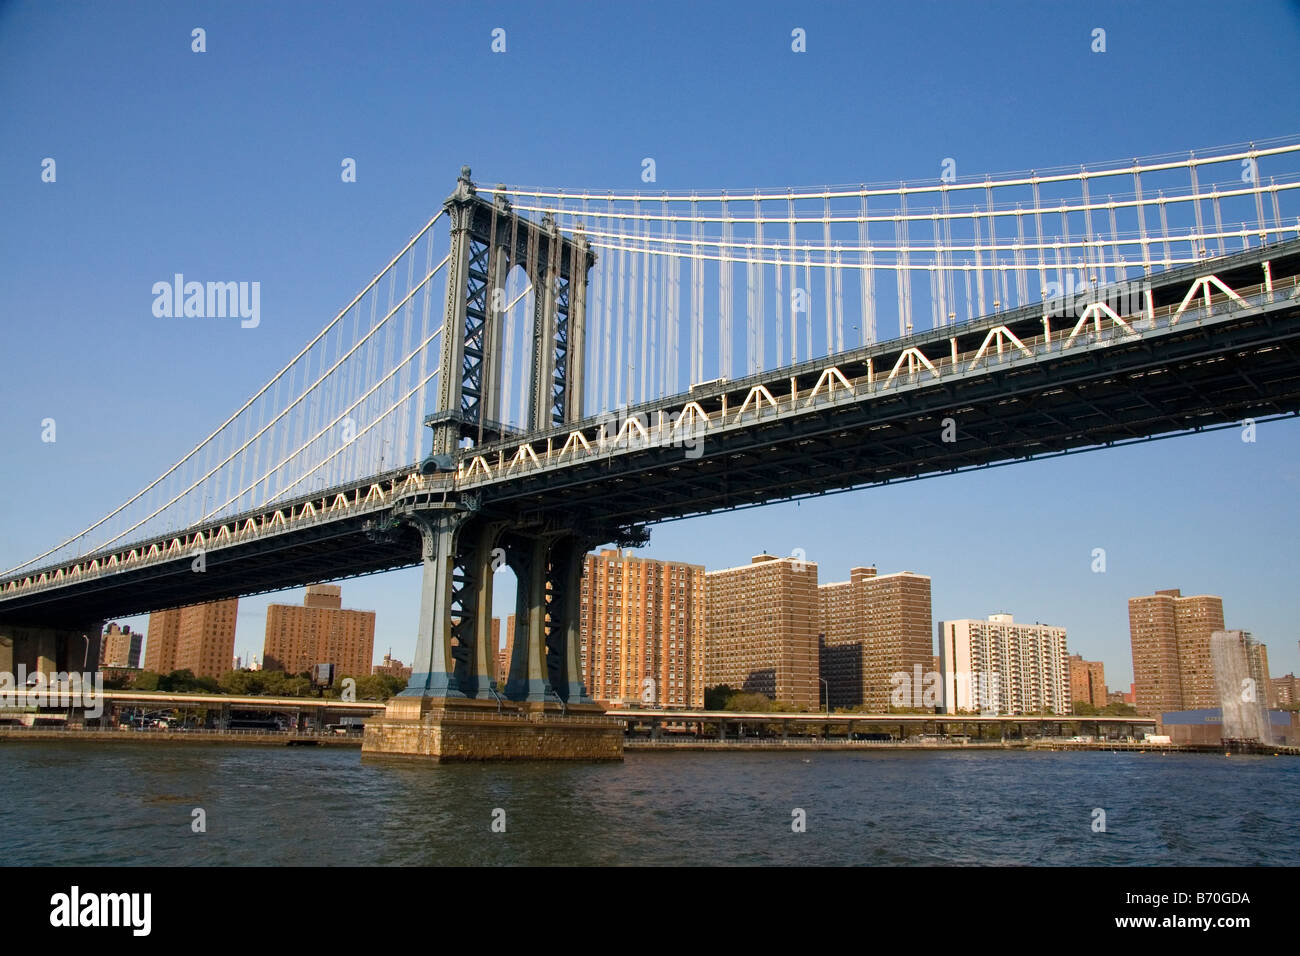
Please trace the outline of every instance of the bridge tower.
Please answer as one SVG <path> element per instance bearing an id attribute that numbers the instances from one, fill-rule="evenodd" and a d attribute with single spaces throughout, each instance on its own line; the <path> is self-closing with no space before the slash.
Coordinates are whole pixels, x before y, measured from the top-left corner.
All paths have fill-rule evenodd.
<path id="1" fill-rule="evenodd" d="M 583 417 L 584 345 L 588 275 L 596 258 L 585 239 L 563 235 L 548 214 L 537 224 L 515 213 L 502 193 L 490 202 L 477 194 L 468 165 L 463 167 L 455 191 L 443 202 L 451 223 L 451 245 L 436 407 L 424 421 L 433 429 L 432 456 L 444 463 L 466 441 L 476 445 L 502 437 L 508 432 L 501 401 L 507 276 L 515 265 L 522 267 L 534 293 L 532 340 L 529 350 L 529 408 L 524 430 L 543 429 L 575 421 Z"/>
<path id="2" fill-rule="evenodd" d="M 423 581 L 417 645 L 408 688 L 390 702 L 384 719 L 368 723 L 365 751 L 449 759 L 537 758 L 621 759 L 622 730 L 616 723 L 591 719 L 604 712 L 588 698 L 582 677 L 579 644 L 580 592 L 586 551 L 616 536 L 616 529 L 594 529 L 577 515 L 526 520 L 511 514 L 485 513 L 475 497 L 410 505 L 393 517 L 419 529 L 422 542 Z M 529 409 L 522 431 L 544 430 L 583 418 L 584 335 L 588 274 L 596 258 L 582 237 L 563 235 L 550 215 L 535 223 L 515 213 L 500 193 L 492 202 L 478 196 L 466 165 L 445 205 L 451 221 L 451 246 L 436 408 L 424 419 L 434 434 L 424 473 L 454 469 L 463 449 L 510 436 L 501 399 L 507 276 L 515 265 L 523 267 L 534 294 L 532 337 L 528 351 Z M 516 630 L 504 694 L 495 689 L 496 652 L 491 631 L 494 573 L 504 563 L 517 575 Z"/>

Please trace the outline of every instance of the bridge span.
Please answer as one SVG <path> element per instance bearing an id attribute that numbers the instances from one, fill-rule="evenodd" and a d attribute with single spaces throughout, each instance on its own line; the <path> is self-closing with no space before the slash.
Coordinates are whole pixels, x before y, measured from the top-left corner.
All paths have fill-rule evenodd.
<path id="1" fill-rule="evenodd" d="M 90 636 L 104 619 L 420 564 L 424 573 L 413 677 L 389 709 L 393 732 L 379 728 L 374 749 L 426 753 L 443 745 L 400 729 L 451 703 L 496 708 L 490 626 L 494 570 L 504 561 L 515 572 L 517 633 L 504 696 L 526 707 L 571 721 L 590 706 L 579 663 L 578 605 L 584 556 L 599 543 L 640 544 L 656 522 L 1283 417 L 1300 413 L 1300 240 L 1280 216 L 1264 221 L 1264 186 L 1249 191 L 1260 211 L 1257 230 L 1203 232 L 1195 175 L 1192 179 L 1198 229 L 1183 238 L 1194 254 L 1175 257 L 1170 229 L 1159 261 L 1143 224 L 1140 240 L 1093 238 L 1087 175 L 1082 177 L 1091 269 L 1115 280 L 1091 284 L 1072 302 L 1026 296 L 1032 268 L 1016 242 L 1015 265 L 998 265 L 1005 299 L 1008 273 L 1016 272 L 1021 304 L 960 323 L 950 319 L 913 332 L 909 279 L 900 279 L 900 336 L 737 377 L 698 381 L 686 391 L 586 415 L 588 282 L 601 232 L 563 234 L 549 214 L 536 223 L 518 214 L 499 189 L 491 202 L 478 195 L 466 168 L 441 214 L 450 222 L 450 252 L 417 283 L 413 263 L 405 299 L 389 291 L 389 316 L 413 312 L 414 295 L 445 265 L 448 292 L 441 334 L 439 366 L 404 393 L 395 383 L 364 432 L 417 405 L 425 382 L 438 377 L 434 411 L 420 418 L 432 433 L 429 455 L 396 467 L 367 467 L 350 436 L 331 446 L 330 429 L 362 406 L 357 399 L 332 420 L 303 402 L 364 342 L 374 340 L 378 323 L 271 422 L 296 409 L 298 436 L 270 433 L 270 469 L 256 457 L 267 428 L 238 412 L 206 462 L 184 460 L 133 500 L 150 512 L 98 547 L 82 547 L 93 528 L 0 578 L 0 663 L 54 671 L 90 666 Z M 506 273 L 521 268 L 534 291 L 529 412 L 523 424 L 506 424 L 502 363 Z M 246 509 L 199 507 L 194 499 L 218 479 Z M 1103 249 L 1139 244 L 1145 272 L 1134 278 L 1124 257 L 1105 261 Z M 937 316 L 951 264 L 936 239 L 933 273 Z M 841 347 L 843 312 L 832 293 L 826 303 L 828 339 Z M 417 348 L 362 393 L 367 399 L 418 354 Z M 572 756 L 613 756 L 610 739 Z M 897 248 L 899 276 L 915 268 L 905 244 Z M 827 256 L 827 290 L 839 281 L 839 257 Z M 361 469 L 334 483 L 342 454 Z M 166 479 L 182 489 L 154 508 L 146 492 L 167 499 Z M 1040 222 L 1037 272 L 1048 272 Z M 1223 239 L 1242 237 L 1244 250 L 1228 254 Z M 732 308 L 725 260 L 723 313 Z M 757 271 L 763 259 L 738 260 Z"/>
<path id="2" fill-rule="evenodd" d="M 1140 311 L 1124 316 L 1110 310 L 1105 289 L 1082 316 L 1054 317 L 1026 308 L 733 381 L 716 383 L 655 402 L 465 449 L 449 470 L 398 469 L 262 509 L 0 580 L 0 621 L 31 624 L 103 619 L 418 564 L 420 535 L 411 515 L 441 508 L 520 526 L 572 521 L 589 528 L 597 542 L 636 538 L 645 526 L 664 520 L 1091 449 L 1296 414 L 1300 404 L 1300 239 L 1153 276 L 1143 284 Z M 192 571 L 200 551 L 207 571 Z"/>

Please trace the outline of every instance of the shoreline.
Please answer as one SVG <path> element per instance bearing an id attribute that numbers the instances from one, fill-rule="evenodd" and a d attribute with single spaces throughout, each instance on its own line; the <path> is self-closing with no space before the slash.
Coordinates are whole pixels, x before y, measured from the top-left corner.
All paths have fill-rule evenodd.
<path id="1" fill-rule="evenodd" d="M 1040 739 L 1026 740 L 956 742 L 872 741 L 776 738 L 752 738 L 720 740 L 702 739 L 669 740 L 624 739 L 624 751 L 640 753 L 659 752 L 853 752 L 1012 751 L 1091 751 L 1095 752 L 1244 754 L 1300 756 L 1300 747 L 1278 745 L 1248 749 L 1228 748 L 1221 744 L 1149 744 L 1138 742 L 1085 742 Z M 241 730 L 156 730 L 135 731 L 0 727 L 0 743 L 56 741 L 98 742 L 111 744 L 136 742 L 178 745 L 241 745 L 265 747 L 321 747 L 361 749 L 362 735 L 349 735 Z"/>

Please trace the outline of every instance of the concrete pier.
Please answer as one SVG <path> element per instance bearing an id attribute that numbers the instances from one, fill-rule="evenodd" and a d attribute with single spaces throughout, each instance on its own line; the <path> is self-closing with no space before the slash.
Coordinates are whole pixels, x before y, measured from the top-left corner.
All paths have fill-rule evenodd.
<path id="1" fill-rule="evenodd" d="M 620 721 L 605 717 L 602 707 L 591 705 L 569 706 L 567 715 L 557 706 L 527 707 L 508 704 L 499 709 L 491 701 L 424 698 L 395 698 L 384 717 L 366 722 L 363 744 L 363 754 L 422 758 L 435 762 L 525 760 L 622 761 L 624 732 Z"/>

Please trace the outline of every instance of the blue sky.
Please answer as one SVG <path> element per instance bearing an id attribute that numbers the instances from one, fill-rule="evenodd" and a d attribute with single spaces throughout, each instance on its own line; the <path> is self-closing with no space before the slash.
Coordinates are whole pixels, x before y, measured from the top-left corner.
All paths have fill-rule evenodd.
<path id="1" fill-rule="evenodd" d="M 427 219 L 467 162 L 480 182 L 639 188 L 642 157 L 655 157 L 659 189 L 773 186 L 928 178 L 951 156 L 963 175 L 1087 163 L 1300 133 L 1293 64 L 1300 49 L 1300 11 L 1289 3 L 897 4 L 658 3 L 654 4 L 17 3 L 0 4 L 0 434 L 1 558 L 9 567 L 104 514 L 161 472 L 277 371 Z M 1264 425 L 1251 445 L 1229 431 L 665 525 L 655 530 L 648 553 L 726 568 L 761 552 L 805 551 L 826 580 L 841 580 L 858 563 L 932 575 L 935 620 L 1003 611 L 1068 627 L 1071 650 L 1105 661 L 1112 688 L 1132 679 L 1125 599 L 1164 586 L 1223 595 L 1229 626 L 1247 628 L 1268 644 L 1274 674 L 1300 668 L 1293 575 L 1300 479 L 1300 423 Z M 154 318 L 151 284 L 178 271 L 261 281 L 263 322 L 255 329 Z M 414 642 L 419 574 L 407 571 L 344 583 L 345 604 L 378 611 L 376 650 L 408 659 Z M 266 596 L 241 602 L 237 652 L 260 651 Z M 341 158 L 357 159 L 357 183 L 340 182 Z M 1107 573 L 1090 572 L 1094 547 L 1107 549 Z M 790 52 L 793 28 L 807 30 L 807 53 Z M 491 53 L 491 30 L 506 29 L 507 53 Z M 192 28 L 206 29 L 207 53 L 191 52 Z M 41 420 L 57 420 L 57 442 L 41 443 Z M 40 181 L 43 158 L 57 160 L 57 182 Z M 1090 52 L 1093 28 L 1106 29 L 1106 53 Z"/>

